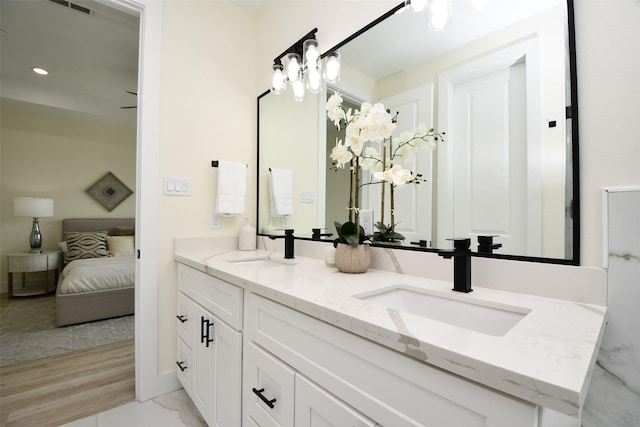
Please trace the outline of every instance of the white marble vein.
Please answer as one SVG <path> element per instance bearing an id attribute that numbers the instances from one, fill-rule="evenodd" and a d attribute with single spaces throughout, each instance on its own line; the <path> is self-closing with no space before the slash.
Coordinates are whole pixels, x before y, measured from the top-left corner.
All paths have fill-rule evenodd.
<path id="1" fill-rule="evenodd" d="M 640 210 L 640 190 L 635 191 L 610 191 L 607 195 L 607 222 L 604 226 L 608 234 L 606 243 L 608 256 L 609 307 L 607 324 L 588 396 L 584 406 L 582 421 L 583 427 L 630 427 L 640 425 L 640 334 L 638 330 L 640 323 L 640 222 L 637 217 Z"/>

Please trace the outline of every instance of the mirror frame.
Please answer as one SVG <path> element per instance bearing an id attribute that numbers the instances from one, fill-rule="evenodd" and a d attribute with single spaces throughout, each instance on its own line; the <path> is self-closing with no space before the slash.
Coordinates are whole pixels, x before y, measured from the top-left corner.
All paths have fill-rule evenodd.
<path id="1" fill-rule="evenodd" d="M 571 119 L 570 126 L 571 130 L 572 190 L 572 205 L 573 227 L 572 232 L 573 258 L 551 258 L 504 254 L 495 253 L 487 254 L 472 252 L 472 256 L 488 258 L 545 263 L 567 265 L 580 265 L 580 190 L 579 145 L 579 133 L 577 79 L 576 45 L 575 34 L 574 0 L 565 0 L 567 8 L 568 55 L 569 63 L 570 105 L 566 107 L 566 113 L 565 120 Z M 343 46 L 405 7 L 404 1 L 389 11 L 357 31 L 322 54 L 323 59 L 328 53 L 338 50 Z M 269 89 L 257 96 L 257 166 L 256 221 L 259 217 L 260 204 L 259 200 L 260 168 L 260 102 L 261 98 L 271 93 Z M 390 249 L 438 253 L 442 249 L 432 248 L 387 245 L 383 243 L 371 243 L 371 246 Z M 333 239 L 317 239 L 296 236 L 294 239 L 333 243 Z M 269 236 L 259 232 L 258 236 Z"/>

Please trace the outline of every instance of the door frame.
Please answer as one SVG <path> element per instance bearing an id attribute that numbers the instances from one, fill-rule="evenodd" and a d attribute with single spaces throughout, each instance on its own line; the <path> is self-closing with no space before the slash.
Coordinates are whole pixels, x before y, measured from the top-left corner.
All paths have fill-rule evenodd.
<path id="1" fill-rule="evenodd" d="M 106 5 L 140 17 L 138 79 L 136 200 L 136 216 L 135 221 L 136 239 L 135 334 L 135 370 L 136 400 L 145 401 L 180 388 L 175 371 L 160 372 L 158 353 L 158 214 L 158 194 L 160 122 L 160 84 L 162 21 L 163 6 L 162 2 L 151 0 L 98 0 Z"/>

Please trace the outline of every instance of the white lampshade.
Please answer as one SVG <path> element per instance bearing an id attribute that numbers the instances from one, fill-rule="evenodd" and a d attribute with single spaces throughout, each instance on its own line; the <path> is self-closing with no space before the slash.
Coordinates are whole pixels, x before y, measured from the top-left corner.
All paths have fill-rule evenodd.
<path id="1" fill-rule="evenodd" d="M 35 218 L 52 217 L 54 213 L 54 200 L 52 199 L 25 197 L 16 197 L 14 200 L 14 216 L 30 217 Z"/>

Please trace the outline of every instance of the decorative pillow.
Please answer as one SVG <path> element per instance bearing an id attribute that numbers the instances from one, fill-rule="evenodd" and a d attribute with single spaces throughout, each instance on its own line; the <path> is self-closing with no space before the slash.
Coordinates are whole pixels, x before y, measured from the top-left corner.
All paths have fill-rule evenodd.
<path id="1" fill-rule="evenodd" d="M 106 244 L 107 231 L 99 231 L 97 232 L 69 232 L 65 233 L 65 237 L 67 244 L 67 251 L 65 255 L 65 262 L 67 263 L 77 259 L 93 258 L 104 257 L 108 256 L 107 243 Z"/>
<path id="2" fill-rule="evenodd" d="M 67 242 L 65 241 L 60 241 L 62 242 L 58 242 L 58 245 L 61 251 L 61 252 L 66 253 L 67 251 Z"/>
<path id="3" fill-rule="evenodd" d="M 115 257 L 130 256 L 134 255 L 134 236 L 106 236 L 107 246 L 110 256 Z"/>

